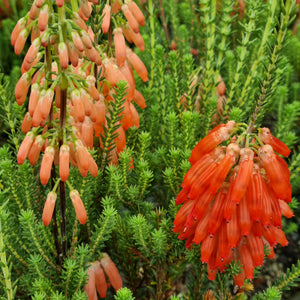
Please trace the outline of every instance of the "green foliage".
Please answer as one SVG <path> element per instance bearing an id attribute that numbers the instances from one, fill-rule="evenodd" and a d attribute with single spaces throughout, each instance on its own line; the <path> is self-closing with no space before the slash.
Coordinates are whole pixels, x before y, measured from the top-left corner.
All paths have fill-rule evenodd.
<path id="1" fill-rule="evenodd" d="M 236 262 L 230 264 L 225 273 L 219 274 L 214 282 L 208 281 L 206 267 L 200 262 L 200 245 L 193 245 L 189 250 L 172 230 L 174 218 L 179 209 L 175 204 L 184 176 L 191 166 L 189 159 L 193 147 L 215 126 L 229 119 L 259 126 L 266 126 L 292 150 L 292 156 L 286 160 L 289 166 L 293 191 L 293 202 L 290 206 L 296 217 L 290 220 L 283 219 L 283 229 L 287 235 L 294 235 L 299 228 L 300 158 L 299 149 L 300 83 L 299 27 L 295 35 L 290 31 L 295 1 L 246 1 L 245 10 L 239 14 L 236 0 L 164 1 L 149 0 L 141 7 L 146 16 L 146 25 L 141 31 L 145 44 L 145 52 L 136 51 L 149 70 L 149 83 L 145 84 L 136 76 L 136 87 L 145 97 L 147 107 L 143 110 L 137 108 L 140 118 L 140 128 L 130 128 L 126 133 L 126 148 L 114 158 L 116 131 L 120 126 L 126 98 L 126 82 L 119 82 L 113 100 L 106 103 L 109 108 L 103 133 L 100 138 L 103 146 L 93 150 L 99 167 L 99 175 L 96 179 L 89 175 L 83 179 L 74 167 L 70 173 L 70 182 L 79 192 L 87 212 L 87 225 L 79 225 L 70 197 L 66 199 L 67 228 L 66 239 L 68 253 L 63 260 L 59 256 L 54 231 L 61 223 L 60 209 L 58 204 L 55 218 L 48 228 L 44 226 L 41 219 L 47 194 L 52 188 L 51 184 L 41 186 L 38 175 L 41 160 L 32 168 L 27 161 L 19 166 L 16 162 L 16 154 L 24 136 L 19 130 L 26 109 L 17 105 L 13 96 L 15 86 L 20 76 L 21 59 L 12 55 L 9 36 L 18 17 L 16 8 L 13 18 L 2 21 L 3 27 L 0 36 L 0 68 L 7 74 L 0 76 L 1 147 L 0 152 L 0 244 L 1 276 L 0 295 L 9 299 L 88 299 L 83 289 L 88 279 L 87 270 L 92 262 L 101 260 L 102 252 L 108 252 L 122 276 L 123 288 L 114 293 L 113 289 L 108 290 L 107 299 L 123 300 L 142 299 L 201 299 L 207 289 L 213 289 L 217 299 L 232 299 L 232 277 L 240 273 L 241 265 Z M 286 271 L 274 285 L 255 295 L 253 299 L 282 299 L 284 289 L 295 288 L 299 280 L 300 268 L 299 262 Z M 220 106 L 216 87 L 219 74 L 224 79 L 227 100 Z M 91 24 L 94 29 L 100 29 L 102 15 L 98 14 Z M 233 299 L 247 299 L 245 293 Z M 95 39 L 100 40 L 104 35 L 99 33 Z M 57 166 L 52 170 L 59 173 Z M 26 11 L 19 11 L 21 17 Z"/>
<path id="2" fill-rule="evenodd" d="M 116 295 L 114 297 L 115 300 L 133 300 L 136 298 L 132 296 L 132 292 L 127 288 L 123 288 L 118 290 Z"/>

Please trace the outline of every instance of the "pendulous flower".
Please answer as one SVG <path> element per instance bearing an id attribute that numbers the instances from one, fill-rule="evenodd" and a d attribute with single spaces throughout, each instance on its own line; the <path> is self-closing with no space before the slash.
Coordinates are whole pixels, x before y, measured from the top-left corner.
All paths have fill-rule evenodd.
<path id="1" fill-rule="evenodd" d="M 274 248 L 278 244 L 285 247 L 288 242 L 281 228 L 281 219 L 282 215 L 289 218 L 294 216 L 287 203 L 291 201 L 291 190 L 289 170 L 284 159 L 274 152 L 286 156 L 291 152 L 286 145 L 271 135 L 269 129 L 263 128 L 258 130 L 258 135 L 249 134 L 244 125 L 229 121 L 225 124 L 219 125 L 197 144 L 193 150 L 189 160 L 192 166 L 185 176 L 182 183 L 182 189 L 177 197 L 175 205 L 183 204 L 175 216 L 173 232 L 179 233 L 179 239 L 187 239 L 185 247 L 190 248 L 192 243 L 201 244 L 201 261 L 208 264 L 208 279 L 213 280 L 218 272 L 223 272 L 231 261 L 237 261 L 241 266 L 241 273 L 234 277 L 234 282 L 239 286 L 243 285 L 245 278 L 252 279 L 255 268 L 263 264 L 265 246 L 270 250 L 269 258 L 274 257 Z M 240 135 L 236 135 L 238 131 L 242 131 Z"/>

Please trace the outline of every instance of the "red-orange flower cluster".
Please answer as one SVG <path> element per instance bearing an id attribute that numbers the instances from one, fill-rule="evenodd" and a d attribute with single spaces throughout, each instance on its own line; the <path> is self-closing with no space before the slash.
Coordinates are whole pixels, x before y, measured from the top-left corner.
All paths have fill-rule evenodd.
<path id="1" fill-rule="evenodd" d="M 262 265 L 264 257 L 264 245 L 270 250 L 268 257 L 274 257 L 273 247 L 279 244 L 285 247 L 288 243 L 284 233 L 281 229 L 281 216 L 292 217 L 293 213 L 286 202 L 291 202 L 291 196 L 292 192 L 289 179 L 290 175 L 288 168 L 283 158 L 277 154 L 288 156 L 290 151 L 286 145 L 274 137 L 267 128 L 259 129 L 259 134 L 255 138 L 244 132 L 241 136 L 230 139 L 240 128 L 233 120 L 216 127 L 196 145 L 191 154 L 190 161 L 192 166 L 183 179 L 182 189 L 176 200 L 177 205 L 184 203 L 175 217 L 173 231 L 179 233 L 179 239 L 187 239 L 186 247 L 190 247 L 192 243 L 201 244 L 201 261 L 208 264 L 208 278 L 214 281 L 217 271 L 223 272 L 231 261 L 239 261 L 242 266 L 240 274 L 234 277 L 235 283 L 240 286 L 244 283 L 245 278 L 252 279 L 255 267 Z M 223 142 L 229 141 L 228 146 L 218 146 Z"/>
<path id="2" fill-rule="evenodd" d="M 117 268 L 107 253 L 103 253 L 104 257 L 100 261 L 96 261 L 89 266 L 88 273 L 88 281 L 84 289 L 87 294 L 89 300 L 93 300 L 97 299 L 97 291 L 101 298 L 105 298 L 109 284 L 111 284 L 116 291 L 122 288 L 122 280 L 119 273 Z M 109 282 L 107 282 L 106 277 L 108 278 Z"/>

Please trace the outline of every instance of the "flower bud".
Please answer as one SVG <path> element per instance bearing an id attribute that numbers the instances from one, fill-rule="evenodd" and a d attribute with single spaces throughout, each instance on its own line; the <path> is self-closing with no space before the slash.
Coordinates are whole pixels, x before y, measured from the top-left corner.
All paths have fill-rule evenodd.
<path id="1" fill-rule="evenodd" d="M 52 219 L 53 213 L 55 207 L 57 196 L 58 195 L 54 192 L 49 192 L 45 203 L 43 211 L 42 218 L 44 225 L 44 226 L 48 226 L 50 223 Z"/>

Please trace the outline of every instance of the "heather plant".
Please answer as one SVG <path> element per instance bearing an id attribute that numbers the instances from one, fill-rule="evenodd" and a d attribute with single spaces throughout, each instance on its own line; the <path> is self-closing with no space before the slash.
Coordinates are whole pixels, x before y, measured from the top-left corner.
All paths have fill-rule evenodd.
<path id="1" fill-rule="evenodd" d="M 0 56 L 3 73 L 0 82 L 2 124 L 0 156 L 1 175 L 0 237 L 1 279 L 0 294 L 3 299 L 245 299 L 287 299 L 298 290 L 297 283 L 300 274 L 299 253 L 295 250 L 289 261 L 271 281 L 266 282 L 265 275 L 271 265 L 277 265 L 282 258 L 288 256 L 289 243 L 297 250 L 299 179 L 299 73 L 298 53 L 299 35 L 297 24 L 299 9 L 292 0 L 248 1 L 227 0 L 169 1 L 34 0 L 24 1 L 22 11 L 11 5 L 11 18 L 2 21 L 1 47 L 6 50 Z"/>

